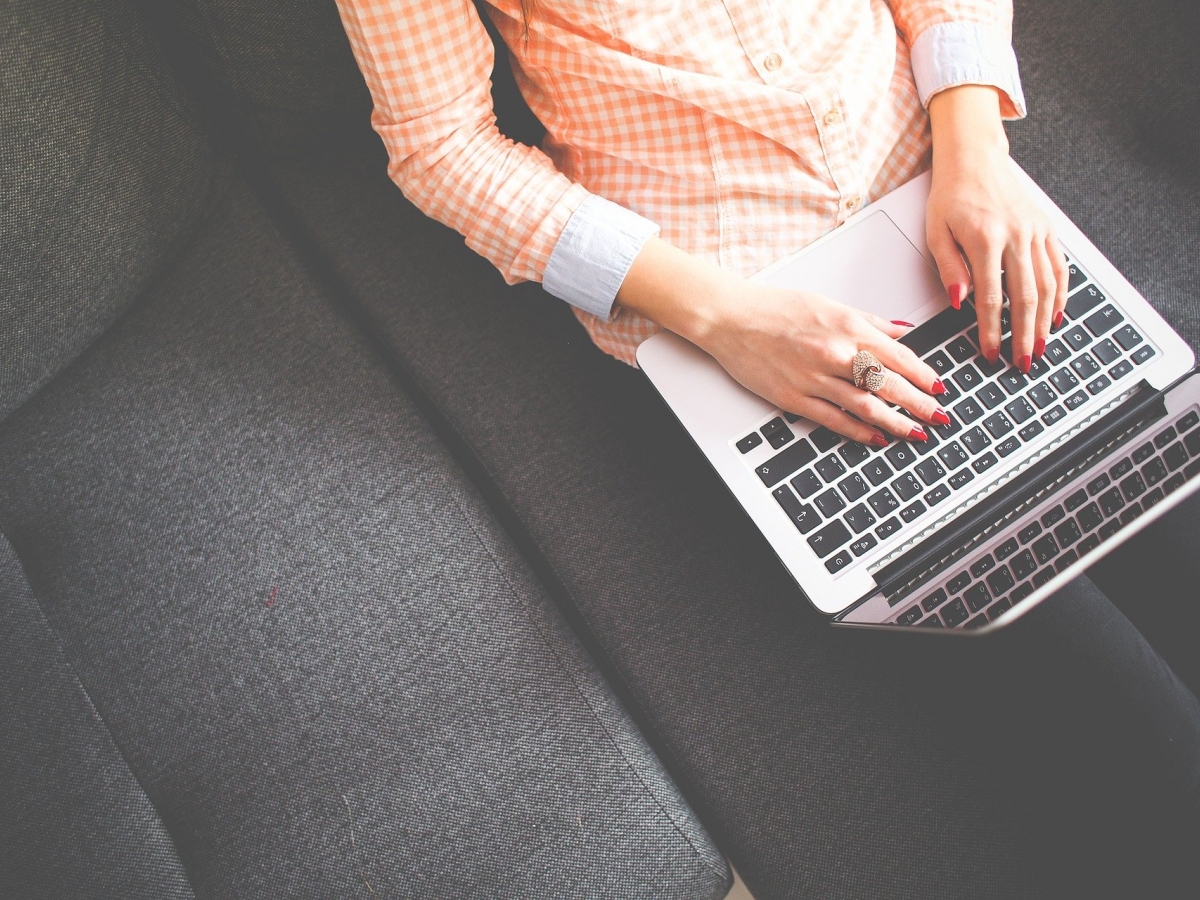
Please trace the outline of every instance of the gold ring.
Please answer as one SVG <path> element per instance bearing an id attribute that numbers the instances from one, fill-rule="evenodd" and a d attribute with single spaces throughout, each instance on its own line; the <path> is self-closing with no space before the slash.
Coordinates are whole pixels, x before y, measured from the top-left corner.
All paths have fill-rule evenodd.
<path id="1" fill-rule="evenodd" d="M 884 385 L 887 371 L 880 361 L 871 353 L 865 350 L 859 350 L 852 360 L 852 380 L 856 387 L 876 394 Z"/>

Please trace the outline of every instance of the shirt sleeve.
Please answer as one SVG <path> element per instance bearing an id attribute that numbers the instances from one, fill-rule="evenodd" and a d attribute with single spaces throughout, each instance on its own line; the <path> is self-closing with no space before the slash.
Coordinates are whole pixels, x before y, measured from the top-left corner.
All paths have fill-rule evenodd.
<path id="1" fill-rule="evenodd" d="M 1006 118 L 1020 118 L 1027 112 L 1016 59 L 1011 43 L 1012 0 L 889 0 L 898 26 L 910 47 L 912 66 L 921 102 L 926 105 L 935 94 L 947 88 L 965 84 L 991 85 L 1001 90 L 1001 113 Z"/>
<path id="2" fill-rule="evenodd" d="M 551 262 L 549 292 L 606 318 L 631 261 L 656 227 L 632 212 L 599 199 L 561 173 L 541 150 L 509 141 L 498 131 L 489 86 L 495 50 L 471 0 L 337 0 L 342 22 L 373 99 L 372 125 L 384 142 L 389 158 L 388 175 L 419 210 L 463 234 L 467 245 L 493 263 L 509 284 L 525 280 L 542 281 Z"/>

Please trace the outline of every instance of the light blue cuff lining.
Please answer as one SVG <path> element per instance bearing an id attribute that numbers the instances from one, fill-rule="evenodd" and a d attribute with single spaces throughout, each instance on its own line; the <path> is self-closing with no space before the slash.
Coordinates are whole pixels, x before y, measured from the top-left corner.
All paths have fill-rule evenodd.
<path id="1" fill-rule="evenodd" d="M 612 316 L 616 295 L 635 258 L 649 238 L 659 233 L 659 226 L 632 211 L 597 195 L 589 195 L 572 214 L 553 249 L 543 274 L 543 288 L 549 293 L 585 311 L 607 320 Z"/>
<path id="2" fill-rule="evenodd" d="M 993 86 L 1006 92 L 1020 116 L 1026 115 L 1026 105 L 1020 81 L 1016 57 L 1011 45 L 996 28 L 966 23 L 945 23 L 933 26 L 922 32 L 911 48 L 911 62 L 920 100 L 926 107 L 933 95 L 945 88 L 965 84 L 980 84 Z"/>

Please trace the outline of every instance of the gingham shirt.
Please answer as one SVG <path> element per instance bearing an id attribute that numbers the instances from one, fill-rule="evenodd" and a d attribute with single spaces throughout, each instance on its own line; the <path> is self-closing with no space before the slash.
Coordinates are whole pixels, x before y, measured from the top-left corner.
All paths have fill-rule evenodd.
<path id="1" fill-rule="evenodd" d="M 489 87 L 494 49 L 471 0 L 337 0 L 344 24 L 374 100 L 373 125 L 388 147 L 390 176 L 416 207 L 463 234 L 468 245 L 494 263 L 509 283 L 533 279 L 570 303 L 598 346 L 627 363 L 657 325 L 612 305 L 619 287 L 643 242 L 656 232 L 675 245 L 746 276 L 816 239 L 863 205 L 910 179 L 928 165 L 931 135 L 923 106 L 939 89 L 968 82 L 1000 87 L 1005 117 L 1024 115 L 1024 104 L 1010 41 L 1011 0 L 583 0 L 536 0 L 526 32 L 518 0 L 494 0 L 488 10 L 510 49 L 521 93 L 548 131 L 540 150 L 509 142 L 496 129 Z"/>

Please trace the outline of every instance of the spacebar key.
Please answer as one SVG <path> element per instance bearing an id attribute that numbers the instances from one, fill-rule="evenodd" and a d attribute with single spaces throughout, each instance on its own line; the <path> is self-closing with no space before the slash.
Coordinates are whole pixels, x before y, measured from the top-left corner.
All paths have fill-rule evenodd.
<path id="1" fill-rule="evenodd" d="M 923 356 L 975 322 L 975 312 L 968 304 L 957 310 L 949 307 L 900 338 L 899 342 L 910 348 L 918 356 Z"/>
<path id="2" fill-rule="evenodd" d="M 802 438 L 783 451 L 756 468 L 756 472 L 766 487 L 773 487 L 804 466 L 816 459 L 817 452 L 808 440 Z"/>

